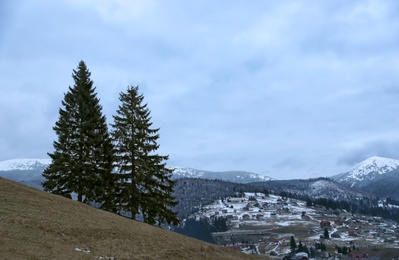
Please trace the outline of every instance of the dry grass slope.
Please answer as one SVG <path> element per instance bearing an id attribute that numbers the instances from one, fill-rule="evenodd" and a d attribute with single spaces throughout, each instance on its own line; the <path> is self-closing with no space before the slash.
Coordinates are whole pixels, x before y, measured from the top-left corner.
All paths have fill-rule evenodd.
<path id="1" fill-rule="evenodd" d="M 69 199 L 43 192 L 0 177 L 0 259 L 111 259 L 111 256 L 115 259 L 254 259 L 241 253 L 226 249 L 178 234 L 112 214 Z M 90 253 L 83 252 L 90 249 Z M 81 251 L 76 250 L 78 247 Z"/>

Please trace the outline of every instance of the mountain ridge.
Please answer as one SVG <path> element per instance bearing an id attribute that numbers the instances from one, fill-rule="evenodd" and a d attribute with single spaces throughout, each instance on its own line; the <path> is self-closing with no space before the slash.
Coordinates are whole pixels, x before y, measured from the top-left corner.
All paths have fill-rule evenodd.
<path id="1" fill-rule="evenodd" d="M 266 181 L 273 180 L 273 178 L 261 174 L 245 171 L 211 171 L 199 170 L 187 167 L 171 167 L 174 169 L 173 176 L 174 179 L 181 178 L 198 178 L 213 179 L 217 179 L 234 182 L 241 183 L 245 183 L 261 181 Z"/>
<path id="2" fill-rule="evenodd" d="M 23 170 L 33 170 L 44 165 L 46 166 L 51 163 L 51 159 L 31 159 L 23 158 L 21 159 L 13 159 L 2 161 L 0 161 L 0 171 L 4 171 Z"/>
<path id="3" fill-rule="evenodd" d="M 0 176 L 9 179 L 21 182 L 23 182 L 29 186 L 37 188 L 38 186 L 44 179 L 41 174 L 46 167 L 51 163 L 51 159 L 10 159 L 12 160 L 0 161 Z M 171 167 L 174 171 L 171 179 L 188 178 L 194 178 L 217 179 L 240 183 L 245 183 L 261 181 L 273 180 L 272 178 L 256 173 L 244 171 L 211 171 L 199 170 L 187 167 Z"/>
<path id="4" fill-rule="evenodd" d="M 384 198 L 390 198 L 395 200 L 399 200 L 399 160 L 384 157 L 374 156 L 359 163 L 350 171 L 329 177 L 332 179 L 342 184 L 357 190 L 378 196 Z"/>
<path id="5" fill-rule="evenodd" d="M 359 163 L 355 166 L 350 171 L 332 176 L 330 178 L 340 183 L 342 183 L 352 187 L 360 188 L 369 185 L 373 182 L 378 180 L 390 173 L 397 170 L 399 166 L 399 160 L 387 158 L 385 157 L 373 156 Z"/>
<path id="6" fill-rule="evenodd" d="M 396 184 L 399 178 L 399 160 L 392 159 L 383 157 L 373 156 L 359 163 L 350 171 L 329 177 L 329 179 L 353 189 L 353 192 L 359 191 L 360 192 L 383 197 L 391 197 L 395 199 L 399 199 L 399 190 Z M 185 178 L 198 178 L 227 181 L 237 183 L 246 183 L 269 182 L 266 186 L 281 185 L 278 183 L 285 183 L 280 187 L 286 189 L 291 186 L 290 182 L 279 181 L 263 175 L 244 171 L 222 171 L 220 172 L 199 170 L 187 167 L 173 167 L 174 172 L 171 178 L 175 180 Z M 51 159 L 14 159 L 0 162 L 0 176 L 9 179 L 20 182 L 27 185 L 38 189 L 42 189 L 41 183 L 45 180 L 42 175 L 43 170 L 51 163 Z M 348 192 L 339 187 L 334 184 L 324 181 L 320 181 L 311 186 L 307 185 L 302 187 L 308 189 L 317 196 L 325 191 L 325 194 L 329 194 L 333 197 L 341 198 Z M 297 189 L 292 186 L 294 191 Z M 284 188 L 283 185 L 289 185 Z"/>

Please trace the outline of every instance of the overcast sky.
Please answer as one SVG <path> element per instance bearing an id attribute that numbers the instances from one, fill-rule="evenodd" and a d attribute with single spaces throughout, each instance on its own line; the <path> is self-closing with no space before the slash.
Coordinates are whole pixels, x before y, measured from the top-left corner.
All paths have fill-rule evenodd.
<path id="1" fill-rule="evenodd" d="M 52 128 L 59 116 L 58 112 L 65 92 L 74 84 L 71 73 L 83 59 L 90 70 L 105 115 L 110 123 L 119 103 L 119 93 L 131 85 L 138 86 L 151 112 L 154 127 L 160 127 L 159 154 L 170 156 L 168 166 L 181 166 L 213 171 L 242 170 L 260 173 L 279 179 L 304 178 L 334 175 L 351 169 L 354 164 L 374 155 L 399 159 L 399 0 L 324 1 L 316 0 L 292 1 L 229 1 L 95 0 L 0 1 L 0 161 L 17 158 L 48 158 L 47 152 L 53 152 L 52 142 L 57 138 Z"/>

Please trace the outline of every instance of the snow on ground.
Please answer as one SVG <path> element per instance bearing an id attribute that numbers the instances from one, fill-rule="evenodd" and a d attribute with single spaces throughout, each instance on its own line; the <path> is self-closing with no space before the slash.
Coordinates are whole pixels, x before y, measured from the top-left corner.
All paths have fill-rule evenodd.
<path id="1" fill-rule="evenodd" d="M 306 207 L 306 202 L 290 199 L 284 202 L 281 197 L 274 195 L 265 196 L 260 193 L 251 193 L 247 192 L 243 198 L 229 198 L 225 200 L 218 200 L 211 204 L 202 207 L 201 216 L 210 218 L 213 217 L 222 216 L 231 219 L 232 222 L 237 221 L 235 222 L 245 221 L 245 224 L 257 226 L 262 225 L 273 225 L 286 226 L 295 225 L 302 220 L 302 214 L 314 214 L 315 210 Z M 311 221 L 314 218 L 310 217 Z M 275 216 L 279 214 L 278 218 Z"/>

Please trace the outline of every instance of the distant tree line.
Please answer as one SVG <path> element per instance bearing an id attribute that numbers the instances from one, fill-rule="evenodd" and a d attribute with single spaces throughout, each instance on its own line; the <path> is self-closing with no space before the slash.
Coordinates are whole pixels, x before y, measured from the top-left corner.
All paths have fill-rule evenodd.
<path id="1" fill-rule="evenodd" d="M 335 248 L 336 249 L 338 253 L 343 253 L 341 254 L 346 255 L 351 252 L 356 250 L 356 248 L 354 244 L 353 243 L 352 247 L 348 246 L 340 246 L 336 245 Z"/>
<path id="2" fill-rule="evenodd" d="M 94 203 L 105 210 L 121 214 L 129 214 L 134 220 L 139 214 L 145 222 L 152 224 L 165 222 L 174 224 L 178 224 L 177 214 L 171 209 L 178 203 L 173 196 L 173 187 L 175 182 L 171 180 L 172 170 L 166 167 L 167 156 L 161 156 L 156 153 L 158 148 L 159 128 L 153 128 L 151 122 L 150 111 L 144 101 L 144 96 L 139 94 L 138 87 L 129 86 L 126 92 L 121 92 L 119 98 L 120 104 L 118 109 L 113 117 L 114 121 L 111 131 L 108 130 L 106 118 L 102 113 L 102 107 L 93 86 L 93 82 L 90 78 L 91 74 L 82 60 L 72 75 L 74 82 L 74 87 L 69 87 L 62 102 L 62 106 L 59 110 L 59 117 L 53 128 L 58 138 L 53 144 L 54 152 L 48 154 L 53 162 L 42 172 L 45 179 L 43 183 L 44 190 L 70 198 L 75 194 L 78 201 L 89 204 Z"/>

